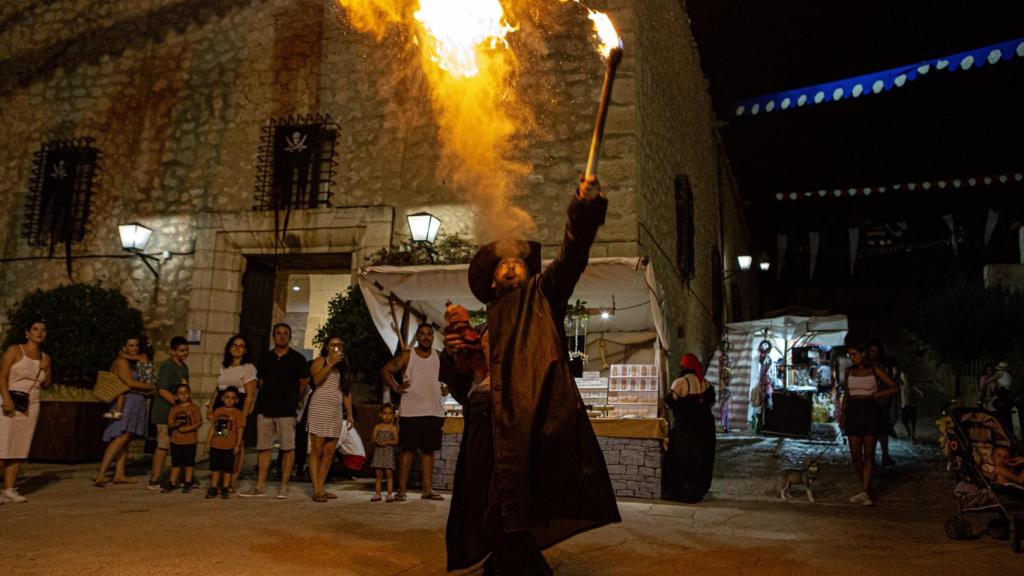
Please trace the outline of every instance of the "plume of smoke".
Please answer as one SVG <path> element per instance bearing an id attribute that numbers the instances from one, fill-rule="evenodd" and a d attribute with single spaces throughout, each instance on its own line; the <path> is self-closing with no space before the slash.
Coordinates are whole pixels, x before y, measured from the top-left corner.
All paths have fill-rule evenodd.
<path id="1" fill-rule="evenodd" d="M 498 238 L 527 238 L 535 229 L 530 215 L 515 205 L 514 196 L 523 188 L 532 166 L 515 158 L 522 145 L 522 134 L 531 125 L 532 113 L 517 99 L 513 89 L 517 65 L 514 55 L 501 45 L 478 47 L 476 54 L 479 71 L 477 75 L 467 78 L 451 74 L 441 69 L 432 57 L 429 37 L 413 16 L 414 3 L 398 0 L 338 0 L 354 29 L 373 34 L 379 41 L 392 29 L 414 30 L 413 39 L 419 47 L 419 58 L 437 123 L 442 155 L 439 169 L 443 177 L 475 212 L 475 237 L 483 242 Z"/>

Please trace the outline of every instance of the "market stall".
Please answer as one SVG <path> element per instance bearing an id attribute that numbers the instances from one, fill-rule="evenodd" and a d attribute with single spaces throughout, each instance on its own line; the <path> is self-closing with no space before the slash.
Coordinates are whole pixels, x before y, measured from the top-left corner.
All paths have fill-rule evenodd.
<path id="1" fill-rule="evenodd" d="M 833 359 L 834 348 L 843 345 L 848 327 L 847 317 L 840 315 L 818 316 L 786 316 L 728 324 L 720 344 L 709 363 L 707 378 L 716 389 L 719 400 L 716 411 L 720 429 L 727 432 L 754 430 L 767 434 L 790 436 L 808 436 L 813 421 L 826 421 L 831 417 L 834 380 Z"/>
<path id="2" fill-rule="evenodd" d="M 566 324 L 570 358 L 576 372 L 576 380 L 605 454 L 615 490 L 618 496 L 657 498 L 660 494 L 661 441 L 667 434 L 667 422 L 659 416 L 659 403 L 668 385 L 662 348 L 662 312 L 654 289 L 656 285 L 653 269 L 638 258 L 592 258 L 569 301 L 570 311 Z M 417 324 L 425 322 L 435 325 L 435 348 L 442 348 L 443 313 L 448 302 L 463 305 L 482 321 L 484 305 L 474 298 L 467 283 L 467 265 L 437 265 L 433 266 L 371 266 L 362 270 L 358 283 L 374 322 L 385 343 L 393 350 L 410 344 Z M 450 490 L 462 428 L 461 407 L 451 399 L 447 401 L 444 446 L 435 459 L 435 485 Z"/>

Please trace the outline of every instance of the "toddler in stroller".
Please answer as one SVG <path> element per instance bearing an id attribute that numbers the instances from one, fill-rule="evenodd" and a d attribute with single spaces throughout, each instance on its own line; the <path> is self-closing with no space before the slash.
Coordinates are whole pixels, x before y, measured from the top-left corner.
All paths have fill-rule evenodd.
<path id="1" fill-rule="evenodd" d="M 997 539 L 1009 539 L 1013 552 L 1021 552 L 1024 535 L 1024 487 L 1011 482 L 1020 476 L 1012 468 L 1024 460 L 1010 457 L 1012 442 L 997 419 L 989 412 L 980 408 L 957 408 L 952 411 L 949 424 L 944 427 L 944 450 L 948 459 L 947 467 L 953 475 L 957 500 L 957 515 L 946 520 L 945 533 L 951 539 L 962 540 L 973 536 L 972 527 L 966 518 L 967 514 L 995 515 L 988 521 L 988 534 Z"/>

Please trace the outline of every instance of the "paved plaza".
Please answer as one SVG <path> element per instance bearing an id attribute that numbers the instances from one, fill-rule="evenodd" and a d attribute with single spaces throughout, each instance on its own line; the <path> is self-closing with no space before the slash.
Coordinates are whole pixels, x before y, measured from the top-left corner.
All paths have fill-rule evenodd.
<path id="1" fill-rule="evenodd" d="M 789 576 L 804 575 L 882 574 L 905 575 L 940 570 L 945 574 L 998 573 L 1010 574 L 1024 566 L 1024 556 L 1013 556 L 1006 542 L 984 537 L 964 542 L 948 541 L 942 531 L 943 520 L 954 507 L 941 455 L 936 448 L 895 441 L 896 470 L 881 475 L 878 507 L 864 508 L 846 502 L 854 487 L 841 444 L 751 437 L 720 440 L 715 484 L 707 501 L 696 506 L 665 502 L 619 501 L 624 523 L 580 535 L 547 551 L 550 562 L 559 576 L 665 574 Z M 444 573 L 444 526 L 449 502 L 420 501 L 414 493 L 407 503 L 370 503 L 372 485 L 363 480 L 334 484 L 338 499 L 322 505 L 309 500 L 309 484 L 293 482 L 288 500 L 258 499 L 204 500 L 203 492 L 160 494 L 138 485 L 95 488 L 87 481 L 94 466 L 31 465 L 22 485 L 30 503 L 0 506 L 1 559 L 5 575 L 179 575 L 183 574 L 298 575 L 436 575 Z M 774 476 L 779 467 L 811 456 L 822 463 L 815 505 L 799 499 L 782 503 L 773 492 Z"/>

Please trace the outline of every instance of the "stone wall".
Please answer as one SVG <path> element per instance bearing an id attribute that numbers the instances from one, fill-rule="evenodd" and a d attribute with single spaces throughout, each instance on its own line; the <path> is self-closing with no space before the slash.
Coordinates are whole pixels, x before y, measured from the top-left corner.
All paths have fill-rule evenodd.
<path id="1" fill-rule="evenodd" d="M 637 38 L 637 57 L 642 63 L 637 82 L 639 135 L 638 212 L 641 252 L 651 259 L 665 297 L 670 366 L 676 366 L 683 352 L 694 352 L 707 359 L 719 338 L 719 328 L 713 324 L 712 283 L 723 279 L 712 277 L 712 246 L 719 246 L 726 270 L 736 268 L 735 255 L 749 253 L 739 199 L 734 187 L 728 162 L 715 130 L 715 119 L 683 1 L 675 0 L 653 0 L 634 4 L 637 21 L 659 23 L 648 27 Z M 677 175 L 687 175 L 692 186 L 695 229 L 693 273 L 689 278 L 681 274 L 676 262 L 677 241 L 674 182 Z M 749 280 L 743 278 L 741 287 L 750 295 Z M 731 314 L 723 314 L 725 321 L 732 320 Z"/>
<path id="2" fill-rule="evenodd" d="M 598 440 L 601 447 L 616 496 L 649 499 L 659 499 L 661 495 L 661 481 L 662 459 L 661 442 L 656 439 L 642 439 L 610 438 L 598 436 Z M 433 476 L 433 485 L 440 490 L 449 490 L 453 488 L 456 465 L 462 434 L 445 433 L 443 437 L 442 451 L 435 453 Z"/>

